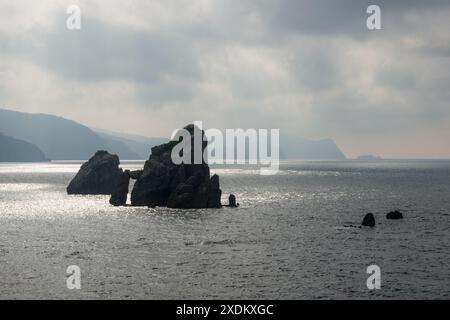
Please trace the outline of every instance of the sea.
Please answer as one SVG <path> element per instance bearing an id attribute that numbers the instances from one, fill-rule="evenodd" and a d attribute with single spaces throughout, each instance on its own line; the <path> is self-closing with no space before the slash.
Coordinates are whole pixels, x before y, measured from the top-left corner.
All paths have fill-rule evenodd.
<path id="1" fill-rule="evenodd" d="M 450 299 L 450 160 L 378 160 L 374 161 L 282 161 L 278 175 L 262 176 L 256 166 L 214 167 L 211 172 L 219 174 L 224 204 L 230 192 L 235 194 L 240 205 L 236 208 L 194 210 L 136 207 L 111 207 L 108 196 L 68 196 L 65 188 L 79 169 L 81 162 L 17 163 L 0 163 L 0 299 Z M 67 286 L 72 274 L 70 266 L 79 267 L 79 289 Z M 360 227 L 364 215 L 370 212 L 376 216 L 375 228 Z M 144 162 L 121 162 L 121 168 L 134 170 L 142 168 Z M 386 214 L 392 210 L 402 210 L 403 220 L 386 220 Z M 370 266 L 378 266 L 377 280 L 380 288 L 373 288 L 373 275 Z"/>

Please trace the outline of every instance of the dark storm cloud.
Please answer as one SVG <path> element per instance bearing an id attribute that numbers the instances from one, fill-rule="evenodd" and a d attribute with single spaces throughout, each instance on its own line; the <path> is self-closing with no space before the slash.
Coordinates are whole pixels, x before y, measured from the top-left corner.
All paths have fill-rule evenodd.
<path id="1" fill-rule="evenodd" d="M 10 39 L 6 42 L 8 46 L 5 50 L 17 55 L 21 55 L 69 80 L 86 81 L 113 80 L 121 80 L 151 83 L 163 81 L 164 77 L 181 77 L 193 80 L 201 76 L 195 49 L 191 41 L 175 33 L 161 31 L 157 32 L 143 32 L 128 30 L 103 23 L 93 18 L 83 20 L 83 28 L 78 31 L 71 31 L 65 28 L 58 28 L 49 33 L 38 33 L 34 39 L 29 40 L 25 38 L 20 46 L 16 45 L 19 39 Z M 64 20 L 59 24 L 64 26 Z"/>
<path id="2" fill-rule="evenodd" d="M 82 30 L 74 32 L 63 28 L 57 28 L 49 33 L 40 33 L 38 29 L 30 42 L 28 38 L 2 40 L 2 50 L 17 55 L 23 55 L 38 64 L 44 66 L 68 79 L 83 81 L 93 81 L 113 79 L 150 83 L 162 81 L 165 76 L 181 77 L 195 81 L 203 76 L 200 66 L 202 54 L 198 49 L 198 44 L 211 48 L 224 46 L 231 43 L 252 44 L 271 46 L 281 37 L 290 34 L 322 35 L 326 37 L 332 37 L 337 34 L 346 34 L 351 35 L 368 34 L 365 24 L 367 16 L 364 11 L 372 1 L 346 0 L 306 1 L 287 0 L 278 2 L 266 1 L 230 1 L 225 3 L 219 2 L 215 7 L 216 11 L 211 18 L 184 26 L 168 27 L 154 31 L 140 31 L 114 26 L 90 17 L 84 18 Z M 323 48 L 315 54 L 306 55 L 303 60 L 292 61 L 292 69 L 308 88 L 315 89 L 327 88 L 332 85 L 335 68 L 333 58 L 329 57 L 328 48 Z M 448 1 L 437 1 L 387 1 L 376 1 L 382 8 L 382 14 L 398 18 L 406 12 L 422 10 L 432 10 L 450 5 Z M 252 15 L 262 23 L 262 36 L 253 34 L 245 29 L 247 18 Z M 421 48 L 421 50 L 443 55 L 449 54 L 448 47 Z M 64 26 L 65 21 L 60 21 L 58 25 Z"/>
<path id="3" fill-rule="evenodd" d="M 200 72 L 192 43 L 174 33 L 154 32 L 132 32 L 125 29 L 108 26 L 92 19 L 87 21 L 80 32 L 71 32 L 66 30 L 51 35 L 47 42 L 46 54 L 41 58 L 45 64 L 68 77 L 75 77 L 82 80 L 122 79 L 143 82 L 154 82 L 159 81 L 165 76 L 175 75 L 192 79 L 199 77 Z"/>
<path id="4" fill-rule="evenodd" d="M 321 138 L 351 133 L 356 141 L 365 135 L 405 133 L 418 129 L 433 131 L 435 125 L 446 131 L 450 115 L 447 103 L 449 95 L 450 42 L 448 32 L 450 25 L 450 1 L 389 0 L 285 0 L 143 1 L 135 0 L 132 5 L 118 1 L 82 1 L 82 30 L 70 31 L 65 28 L 65 0 L 58 0 L 60 7 L 56 8 L 53 1 L 44 1 L 34 7 L 50 7 L 41 14 L 32 14 L 26 1 L 14 10 L 16 16 L 9 21 L 6 11 L 0 11 L 0 90 L 2 98 L 10 105 L 42 105 L 61 114 L 101 127 L 104 123 L 96 123 L 93 113 L 110 115 L 111 130 L 127 131 L 125 121 L 140 134 L 148 134 L 149 122 L 163 130 L 197 119 L 209 120 L 212 126 L 277 127 L 295 134 Z M 370 32 L 366 27 L 367 7 L 372 4 L 381 6 L 382 30 Z M 125 108 L 129 118 L 120 118 Z M 21 23 L 16 25 L 17 18 L 22 18 Z"/>
<path id="5" fill-rule="evenodd" d="M 376 1 L 368 0 L 330 0 L 320 1 L 308 0 L 304 1 L 292 0 L 286 0 L 277 2 L 265 2 L 259 9 L 262 16 L 272 28 L 275 32 L 285 34 L 307 34 L 329 36 L 340 34 L 359 37 L 362 35 L 367 35 L 366 20 L 368 16 L 366 10 L 369 5 L 378 5 L 381 9 L 383 29 L 387 29 L 391 33 L 398 31 L 398 29 L 405 29 L 404 22 L 402 18 L 405 14 L 413 12 L 417 13 L 438 10 L 450 7 L 450 2 L 445 0 L 433 0 L 429 1 L 413 0 L 396 0 L 392 1 L 386 0 L 380 0 Z"/>

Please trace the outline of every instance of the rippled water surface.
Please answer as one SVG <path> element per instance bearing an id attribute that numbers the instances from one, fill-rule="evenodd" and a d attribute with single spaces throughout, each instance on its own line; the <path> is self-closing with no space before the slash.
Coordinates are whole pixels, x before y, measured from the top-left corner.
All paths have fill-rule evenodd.
<path id="1" fill-rule="evenodd" d="M 84 298 L 166 299 L 241 298 L 257 299 L 362 298 L 450 298 L 450 161 L 398 161 L 348 162 L 286 162 L 277 176 L 260 176 L 255 168 L 217 168 L 212 171 L 220 175 L 224 199 L 232 191 L 242 206 L 236 209 L 180 210 L 123 207 L 113 209 L 105 196 L 67 196 L 65 188 L 80 167 L 80 163 L 18 164 L 0 164 L 0 298 Z M 370 292 L 366 286 L 366 267 L 372 264 L 380 265 L 383 288 Z M 77 264 L 81 269 L 82 290 L 67 290 L 66 285 L 66 267 Z M 350 228 L 345 225 L 359 225 L 366 212 L 374 212 L 377 222 L 376 228 Z M 403 209 L 405 219 L 397 221 L 385 220 L 385 214 L 392 209 Z M 142 167 L 142 163 L 124 162 L 121 167 L 134 169 Z"/>

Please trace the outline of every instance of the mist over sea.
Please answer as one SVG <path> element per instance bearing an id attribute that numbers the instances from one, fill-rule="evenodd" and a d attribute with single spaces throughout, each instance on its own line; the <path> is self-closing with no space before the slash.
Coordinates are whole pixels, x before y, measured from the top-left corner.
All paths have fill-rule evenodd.
<path id="1" fill-rule="evenodd" d="M 230 193 L 236 194 L 240 208 L 189 210 L 158 208 L 111 207 L 106 196 L 68 196 L 65 189 L 82 164 L 75 162 L 59 162 L 35 164 L 0 163 L 0 299 L 80 298 L 85 299 L 273 299 L 386 298 L 426 299 L 450 297 L 450 161 L 433 160 L 379 160 L 381 161 L 283 162 L 277 176 L 261 176 L 257 167 L 238 166 L 212 168 L 212 173 L 220 174 L 223 204 Z M 66 286 L 66 267 L 77 264 L 81 270 L 81 290 L 68 290 Z M 381 267 L 381 290 L 368 290 L 366 268 L 373 263 Z M 375 228 L 353 228 L 346 225 L 359 225 L 367 212 L 374 212 L 377 223 Z M 385 213 L 398 208 L 404 212 L 404 220 L 386 220 Z M 142 169 L 143 162 L 122 162 L 121 168 Z"/>

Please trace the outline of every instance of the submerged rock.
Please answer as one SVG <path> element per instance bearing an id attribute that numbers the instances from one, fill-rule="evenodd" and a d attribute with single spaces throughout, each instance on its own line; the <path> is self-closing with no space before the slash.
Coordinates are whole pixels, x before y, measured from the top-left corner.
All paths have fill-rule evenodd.
<path id="1" fill-rule="evenodd" d="M 400 211 L 396 210 L 394 211 L 389 212 L 386 216 L 387 219 L 403 219 L 403 215 Z"/>
<path id="2" fill-rule="evenodd" d="M 131 196 L 131 202 L 133 206 L 145 206 L 149 207 L 162 206 L 173 208 L 191 209 L 192 208 L 217 208 L 221 207 L 221 193 L 219 181 L 219 176 L 215 175 L 210 178 L 210 170 L 208 165 L 202 160 L 202 164 L 174 164 L 171 157 L 172 150 L 180 141 L 171 141 L 158 146 L 153 147 L 149 160 L 146 161 L 142 173 L 138 176 L 133 188 Z M 204 136 L 204 131 L 191 124 L 184 128 L 190 133 L 191 156 L 191 163 L 193 163 L 195 146 L 194 143 L 194 135 L 202 141 L 201 146 L 202 154 L 206 147 L 208 142 L 203 140 Z"/>
<path id="3" fill-rule="evenodd" d="M 67 188 L 67 193 L 70 194 L 95 195 L 111 195 L 123 173 L 122 169 L 119 168 L 119 159 L 117 155 L 110 154 L 106 151 L 97 151 L 94 156 L 90 158 L 87 162 L 82 165 L 78 173 L 72 180 Z"/>
<path id="4" fill-rule="evenodd" d="M 375 225 L 375 218 L 373 214 L 371 213 L 367 213 L 369 214 L 366 214 L 362 222 L 362 226 L 374 227 Z"/>
<path id="5" fill-rule="evenodd" d="M 118 206 L 122 206 L 126 204 L 128 194 L 130 178 L 130 170 L 125 170 L 117 181 L 114 189 L 111 195 L 110 201 L 109 201 L 111 205 Z"/>

